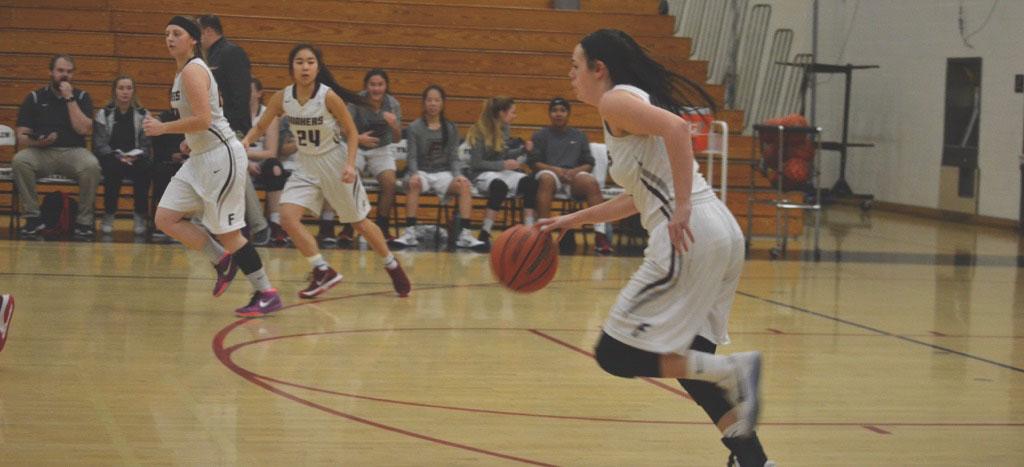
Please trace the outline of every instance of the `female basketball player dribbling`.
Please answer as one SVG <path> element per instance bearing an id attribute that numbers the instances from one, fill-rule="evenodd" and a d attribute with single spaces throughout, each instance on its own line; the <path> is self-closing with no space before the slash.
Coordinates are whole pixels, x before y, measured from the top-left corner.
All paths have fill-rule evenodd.
<path id="1" fill-rule="evenodd" d="M 626 32 L 605 29 L 589 34 L 574 48 L 570 78 L 579 100 L 597 107 L 603 119 L 613 178 L 626 189 L 624 194 L 594 207 L 537 222 L 545 231 L 576 228 L 581 225 L 612 221 L 639 213 L 650 236 L 642 265 L 622 291 L 612 309 L 595 350 L 597 361 L 606 372 L 622 377 L 676 378 L 723 432 L 723 443 L 731 450 L 730 461 L 737 460 L 742 467 L 769 465 L 755 432 L 759 405 L 760 352 L 749 352 L 723 356 L 713 355 L 717 345 L 728 343 L 726 324 L 745 257 L 743 236 L 732 215 L 698 173 L 690 143 L 688 126 L 678 115 L 688 103 L 685 95 L 701 95 L 709 106 L 713 101 L 699 86 L 657 64 Z"/>
<path id="2" fill-rule="evenodd" d="M 217 297 L 224 292 L 240 267 L 255 288 L 250 303 L 236 310 L 236 315 L 244 317 L 259 317 L 280 309 L 283 305 L 276 289 L 272 288 L 257 251 L 241 234 L 240 230 L 244 225 L 244 196 L 247 161 L 245 149 L 234 136 L 220 106 L 217 84 L 204 61 L 199 47 L 200 29 L 193 20 L 175 15 L 165 29 L 165 39 L 170 55 L 175 59 L 178 71 L 171 91 L 171 106 L 179 111 L 181 119 L 171 122 L 163 122 L 147 116 L 143 123 L 145 133 L 151 137 L 171 133 L 183 133 L 191 155 L 170 182 L 159 204 L 155 217 L 156 227 L 192 250 L 203 252 L 214 265 L 218 276 L 213 293 Z M 186 219 L 187 215 L 200 213 L 204 226 L 217 237 L 220 243 Z"/>
<path id="3" fill-rule="evenodd" d="M 342 223 L 351 223 L 382 259 L 397 294 L 403 297 L 409 294 L 412 285 L 395 257 L 390 252 L 381 229 L 366 217 L 371 207 L 354 165 L 358 142 L 358 131 L 343 99 L 356 103 L 363 103 L 363 98 L 339 85 L 324 63 L 320 50 L 309 44 L 298 44 L 290 51 L 289 60 L 293 84 L 273 95 L 262 118 L 243 139 L 244 146 L 262 135 L 275 117 L 284 115 L 298 146 L 298 166 L 286 182 L 280 202 L 281 224 L 312 268 L 310 285 L 299 293 L 300 298 L 313 298 L 339 283 L 343 278 L 322 258 L 315 239 L 302 224 L 302 215 L 307 208 L 318 216 L 325 200 L 334 209 Z M 347 147 L 341 145 L 336 129 L 338 122 L 342 125 L 347 141 Z"/>

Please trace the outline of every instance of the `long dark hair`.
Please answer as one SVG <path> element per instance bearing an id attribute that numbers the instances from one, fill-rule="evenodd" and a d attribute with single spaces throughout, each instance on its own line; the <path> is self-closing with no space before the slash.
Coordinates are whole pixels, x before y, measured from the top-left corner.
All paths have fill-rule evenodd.
<path id="1" fill-rule="evenodd" d="M 385 82 L 385 94 L 390 93 L 390 84 L 389 77 L 387 73 L 384 69 L 380 68 L 373 68 L 368 71 L 364 76 L 363 83 L 365 88 L 367 85 L 369 80 L 374 76 L 381 76 Z"/>
<path id="2" fill-rule="evenodd" d="M 318 71 L 315 80 L 316 83 L 326 85 L 342 98 L 346 103 L 350 103 L 365 107 L 369 105 L 368 99 L 365 98 L 339 84 L 336 80 L 324 61 L 322 51 L 317 47 L 308 43 L 299 43 L 293 47 L 289 54 L 288 61 L 288 67 L 294 81 L 294 67 L 293 63 L 297 53 L 304 49 L 309 50 L 313 53 L 317 61 Z"/>
<path id="3" fill-rule="evenodd" d="M 442 101 L 442 108 L 439 116 L 441 125 L 442 137 L 442 147 L 447 146 L 449 136 L 448 121 L 445 115 L 444 105 L 446 101 L 447 97 L 445 90 L 440 85 L 434 84 L 430 84 L 422 91 L 422 100 L 424 104 L 422 116 L 425 124 L 427 119 L 425 101 L 429 92 L 432 90 L 436 90 L 440 94 Z"/>
<path id="4" fill-rule="evenodd" d="M 708 107 L 714 112 L 716 108 L 713 98 L 698 84 L 685 77 L 671 71 L 656 61 L 627 33 L 616 29 L 600 29 L 584 37 L 580 44 L 587 58 L 587 67 L 593 71 L 597 60 L 603 61 L 608 70 L 613 85 L 628 84 L 641 89 L 650 94 L 652 104 L 677 114 L 693 107 Z M 698 98 L 701 102 L 695 102 L 693 98 Z"/>

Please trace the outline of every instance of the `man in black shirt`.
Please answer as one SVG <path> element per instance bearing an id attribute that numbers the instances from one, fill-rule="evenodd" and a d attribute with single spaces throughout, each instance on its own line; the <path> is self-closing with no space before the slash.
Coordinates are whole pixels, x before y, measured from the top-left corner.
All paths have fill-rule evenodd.
<path id="1" fill-rule="evenodd" d="M 94 208 L 96 191 L 101 175 L 101 168 L 95 156 L 85 148 L 85 136 L 91 132 L 93 108 L 90 96 L 84 91 L 73 87 L 71 81 L 74 71 L 74 60 L 70 55 L 60 54 L 50 58 L 50 84 L 28 94 L 19 108 L 17 123 L 18 146 L 22 148 L 14 157 L 12 167 L 22 211 L 26 221 L 20 231 L 21 235 L 34 235 L 47 227 L 41 219 L 36 186 L 37 179 L 52 175 L 59 175 L 77 180 L 79 184 L 79 200 L 73 235 L 79 239 L 91 239 L 94 235 Z"/>
<path id="2" fill-rule="evenodd" d="M 557 192 L 575 199 L 586 200 L 589 206 L 594 206 L 603 202 L 603 196 L 597 180 L 590 172 L 595 164 L 586 135 L 579 130 L 568 125 L 571 107 L 568 101 L 560 97 L 556 97 L 549 102 L 549 116 L 551 125 L 532 134 L 533 148 L 529 160 L 537 179 L 537 210 L 540 218 L 549 217 L 552 200 Z M 595 237 L 596 251 L 601 254 L 610 254 L 612 250 L 607 235 L 606 224 L 595 224 Z"/>
<path id="3" fill-rule="evenodd" d="M 225 38 L 220 18 L 215 15 L 205 15 L 198 18 L 201 29 L 201 42 L 207 56 L 207 62 L 217 84 L 221 96 L 224 115 L 239 140 L 252 128 L 252 119 L 250 107 L 251 87 L 252 83 L 250 59 L 242 48 Z M 251 178 L 247 184 L 245 200 L 246 204 L 245 217 L 255 245 L 266 245 L 270 239 L 270 229 Z"/>
<path id="4" fill-rule="evenodd" d="M 212 15 L 203 15 L 198 20 L 201 27 L 201 38 L 202 46 L 206 52 L 208 65 L 217 83 L 223 101 L 222 108 L 232 130 L 243 137 L 252 127 L 252 118 L 250 114 L 251 74 L 251 66 L 249 57 L 243 49 L 223 36 L 223 29 L 219 17 Z"/>

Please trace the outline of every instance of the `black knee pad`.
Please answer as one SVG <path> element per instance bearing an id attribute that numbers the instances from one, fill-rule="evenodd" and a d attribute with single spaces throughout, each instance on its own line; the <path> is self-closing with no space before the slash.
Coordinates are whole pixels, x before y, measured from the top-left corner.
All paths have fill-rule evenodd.
<path id="1" fill-rule="evenodd" d="M 265 159 L 261 164 L 261 168 L 260 181 L 267 191 L 282 191 L 290 172 L 284 169 L 279 159 L 275 158 Z M 281 175 L 274 175 L 274 168 L 280 168 Z"/>
<path id="2" fill-rule="evenodd" d="M 538 184 L 535 178 L 531 176 L 521 178 L 517 186 L 518 193 L 523 195 L 524 199 L 524 207 L 528 209 L 535 209 L 537 196 Z"/>
<path id="3" fill-rule="evenodd" d="M 595 349 L 595 357 L 600 367 L 608 373 L 622 378 L 645 377 L 660 377 L 660 355 L 654 353 L 635 348 L 625 344 L 613 338 L 605 333 L 603 333 Z"/>
<path id="4" fill-rule="evenodd" d="M 500 180 L 493 180 L 488 187 L 488 197 L 487 208 L 495 211 L 500 210 L 502 204 L 506 198 L 510 187 Z"/>

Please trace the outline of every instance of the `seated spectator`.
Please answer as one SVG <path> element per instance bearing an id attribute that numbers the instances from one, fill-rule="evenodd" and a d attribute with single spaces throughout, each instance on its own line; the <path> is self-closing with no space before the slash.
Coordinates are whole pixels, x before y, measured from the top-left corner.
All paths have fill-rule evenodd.
<path id="1" fill-rule="evenodd" d="M 479 239 L 489 247 L 491 231 L 499 209 L 509 195 L 524 195 L 524 224 L 532 225 L 534 220 L 536 181 L 521 170 L 525 168 L 526 154 L 532 147 L 532 142 L 523 143 L 520 139 L 510 139 L 509 134 L 509 126 L 517 116 L 513 99 L 506 97 L 493 97 L 485 101 L 483 110 L 478 120 L 468 132 L 466 141 L 470 151 L 470 177 L 480 192 L 488 197 L 485 217 Z"/>
<path id="2" fill-rule="evenodd" d="M 377 196 L 377 207 L 376 222 L 389 240 L 395 238 L 389 233 L 390 222 L 389 217 L 395 197 L 396 177 L 396 165 L 393 156 L 388 149 L 388 145 L 399 142 L 402 138 L 401 131 L 401 106 L 397 99 L 389 94 L 389 79 L 386 71 L 376 68 L 368 71 L 364 77 L 364 89 L 359 95 L 368 98 L 369 106 L 360 106 L 349 103 L 349 109 L 359 133 L 359 150 L 357 154 L 356 168 L 366 176 L 376 178 L 380 184 Z"/>
<path id="3" fill-rule="evenodd" d="M 485 243 L 473 237 L 470 231 L 472 200 L 471 185 L 468 179 L 462 175 L 457 151 L 458 143 L 458 130 L 454 123 L 446 119 L 444 114 L 445 92 L 439 85 L 430 85 L 423 92 L 423 115 L 410 125 L 407 132 L 408 161 L 407 190 L 407 229 L 395 242 L 403 246 L 415 246 L 418 242 L 416 235 L 417 213 L 420 193 L 433 193 L 439 196 L 458 195 L 458 215 L 455 223 L 454 246 L 461 248 L 479 248 Z"/>
<path id="4" fill-rule="evenodd" d="M 183 149 L 184 135 L 179 133 L 171 133 L 153 137 L 151 141 L 154 156 L 153 173 L 153 192 L 151 212 L 155 212 L 161 198 L 171 180 L 183 163 L 189 156 Z M 171 122 L 179 119 L 179 114 L 174 108 L 161 113 L 157 118 L 163 122 Z M 169 237 L 156 228 L 151 236 L 154 241 L 168 241 Z"/>
<path id="5" fill-rule="evenodd" d="M 134 222 L 133 231 L 135 235 L 144 235 L 148 229 L 149 215 L 149 191 L 151 183 L 153 158 L 149 138 L 144 134 L 142 123 L 148 111 L 140 105 L 135 89 L 135 81 L 127 76 L 120 76 L 112 82 L 111 101 L 97 112 L 93 124 L 93 151 L 100 162 L 104 179 L 104 203 L 105 213 L 101 222 L 101 233 L 112 234 L 123 178 L 130 177 L 133 182 L 134 207 L 133 214 Z"/>
<path id="6" fill-rule="evenodd" d="M 532 134 L 533 150 L 529 161 L 537 180 L 537 211 L 541 218 L 548 218 L 555 193 L 560 193 L 578 200 L 586 200 L 589 206 L 594 206 L 604 201 L 598 181 L 590 172 L 594 166 L 594 162 L 586 135 L 579 130 L 568 125 L 571 109 L 569 102 L 559 96 L 549 102 L 549 116 L 551 125 Z M 594 226 L 596 251 L 601 254 L 610 254 L 612 250 L 607 235 L 606 224 L 601 223 Z"/>
<path id="7" fill-rule="evenodd" d="M 289 175 L 278 158 L 280 137 L 279 130 L 281 118 L 275 117 L 264 135 L 246 149 L 249 160 L 249 175 L 266 190 L 266 210 L 270 223 L 270 229 L 271 241 L 276 243 L 286 235 L 280 224 L 279 204 L 282 191 Z M 267 109 L 262 103 L 263 87 L 261 82 L 254 78 L 252 82 L 252 89 L 250 103 L 253 127 Z"/>
<path id="8" fill-rule="evenodd" d="M 88 93 L 73 87 L 74 60 L 70 55 L 60 54 L 52 57 L 49 64 L 51 81 L 48 85 L 28 94 L 19 108 L 17 123 L 18 146 L 22 148 L 14 157 L 12 167 L 22 212 L 26 220 L 19 233 L 23 235 L 34 235 L 47 227 L 41 218 L 36 183 L 37 179 L 56 174 L 78 180 L 79 199 L 73 234 L 76 239 L 92 239 L 94 235 L 94 213 L 95 197 L 101 174 L 101 168 L 95 156 L 85 148 L 85 137 L 92 129 L 93 104 Z"/>

